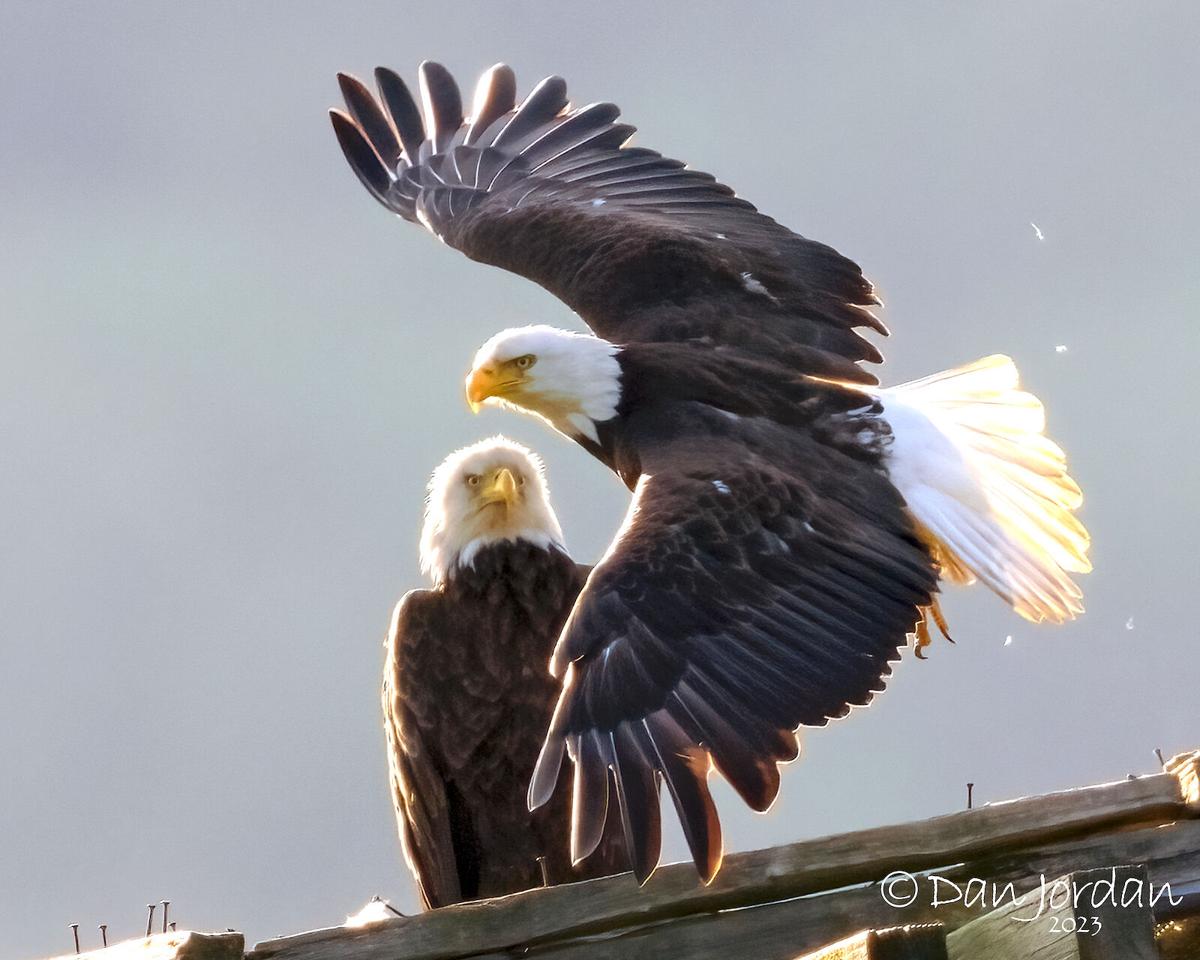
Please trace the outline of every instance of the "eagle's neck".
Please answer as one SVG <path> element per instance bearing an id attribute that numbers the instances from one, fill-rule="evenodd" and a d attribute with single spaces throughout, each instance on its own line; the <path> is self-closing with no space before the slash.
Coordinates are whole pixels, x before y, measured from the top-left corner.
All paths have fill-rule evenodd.
<path id="1" fill-rule="evenodd" d="M 422 556 L 422 563 L 435 585 L 442 585 L 452 580 L 464 570 L 474 570 L 481 556 L 497 547 L 507 546 L 566 552 L 560 533 L 535 527 L 517 529 L 488 531 L 458 543 L 451 537 L 440 543 L 433 544 Z"/>
<path id="2" fill-rule="evenodd" d="M 570 356 L 555 364 L 551 372 L 539 378 L 536 413 L 544 418 L 559 432 L 572 439 L 599 442 L 600 426 L 617 415 L 623 393 L 622 383 L 623 373 L 620 348 L 604 340 L 588 337 L 574 342 Z"/>
<path id="3" fill-rule="evenodd" d="M 487 589 L 487 585 L 498 579 L 509 579 L 515 576 L 519 579 L 523 570 L 528 578 L 529 563 L 539 564 L 552 560 L 569 565 L 573 564 L 561 543 L 542 536 L 519 536 L 515 538 L 475 543 L 469 555 L 465 552 L 448 571 L 442 585 L 447 590 L 463 589 L 468 590 Z"/>

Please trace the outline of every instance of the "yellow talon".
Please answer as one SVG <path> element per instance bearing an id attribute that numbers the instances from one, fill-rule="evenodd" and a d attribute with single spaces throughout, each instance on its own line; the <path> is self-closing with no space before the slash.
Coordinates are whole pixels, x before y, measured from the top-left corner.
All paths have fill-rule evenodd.
<path id="1" fill-rule="evenodd" d="M 920 608 L 921 618 L 917 623 L 914 630 L 915 641 L 914 652 L 918 659 L 927 659 L 922 651 L 931 644 L 932 640 L 928 624 L 932 620 L 943 637 L 950 642 L 955 643 L 949 633 L 947 624 L 941 609 L 938 599 L 934 597 L 929 604 Z"/>

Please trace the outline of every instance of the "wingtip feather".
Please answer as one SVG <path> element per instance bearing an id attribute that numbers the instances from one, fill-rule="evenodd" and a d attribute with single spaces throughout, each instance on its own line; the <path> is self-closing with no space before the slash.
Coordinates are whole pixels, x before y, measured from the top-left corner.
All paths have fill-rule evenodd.
<path id="1" fill-rule="evenodd" d="M 392 180 L 383 162 L 363 132 L 350 116 L 337 109 L 329 109 L 329 115 L 337 139 L 347 161 L 365 187 L 383 204 L 390 207 L 387 194 Z"/>
<path id="2" fill-rule="evenodd" d="M 405 152 L 411 162 L 415 162 L 425 137 L 425 125 L 419 109 L 405 81 L 394 71 L 385 67 L 377 67 L 374 72 L 376 83 L 385 110 L 398 133 Z"/>
<path id="3" fill-rule="evenodd" d="M 446 149 L 454 135 L 463 123 L 463 105 L 460 91 L 454 78 L 444 66 L 436 61 L 426 60 L 421 63 L 418 73 L 419 84 L 429 135 L 433 143 L 434 152 L 440 152 Z"/>
<path id="4" fill-rule="evenodd" d="M 565 749 L 565 739 L 552 731 L 545 740 L 539 754 L 529 786 L 527 796 L 527 808 L 532 812 L 545 805 L 553 795 L 556 787 Z"/>

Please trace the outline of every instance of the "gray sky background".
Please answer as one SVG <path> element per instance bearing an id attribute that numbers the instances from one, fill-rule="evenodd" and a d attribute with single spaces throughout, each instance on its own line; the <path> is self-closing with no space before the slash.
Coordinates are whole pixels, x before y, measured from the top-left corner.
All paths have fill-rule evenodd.
<path id="1" fill-rule="evenodd" d="M 345 166 L 324 113 L 336 100 L 335 70 L 392 65 L 411 78 L 421 58 L 442 59 L 470 89 L 478 72 L 501 58 L 515 66 L 524 91 L 548 72 L 565 74 L 577 103 L 611 98 L 640 129 L 639 141 L 715 173 L 781 221 L 860 260 L 887 300 L 889 383 L 1003 350 L 1015 356 L 1085 490 L 1097 572 L 1086 579 L 1089 614 L 1067 628 L 1031 628 L 983 590 L 952 591 L 945 604 L 958 645 L 937 644 L 927 664 L 906 659 L 876 706 L 809 737 L 772 813 L 754 817 L 720 790 L 730 850 L 948 812 L 964 805 L 966 780 L 988 801 L 1150 771 L 1153 753 L 1200 745 L 1194 603 L 1198 588 L 1196 323 L 1200 292 L 1200 133 L 1194 3 L 641 3 L 69 4 L 4 2 L 0 7 L 0 824 L 0 953 L 16 957 L 67 950 L 73 920 L 91 945 L 102 920 L 120 937 L 137 933 L 147 901 L 169 898 L 181 926 L 245 929 L 251 939 L 337 922 L 376 893 L 416 906 L 392 825 L 376 696 L 383 630 L 396 596 L 417 584 L 416 536 L 426 475 L 450 448 L 501 430 L 543 451 L 562 524 L 579 559 L 597 558 L 624 512 L 626 491 L 585 453 L 531 421 L 494 411 L 472 418 L 460 393 L 470 354 L 488 334 L 518 322 L 574 323 L 564 307 L 526 281 L 473 264 L 375 206 Z"/>

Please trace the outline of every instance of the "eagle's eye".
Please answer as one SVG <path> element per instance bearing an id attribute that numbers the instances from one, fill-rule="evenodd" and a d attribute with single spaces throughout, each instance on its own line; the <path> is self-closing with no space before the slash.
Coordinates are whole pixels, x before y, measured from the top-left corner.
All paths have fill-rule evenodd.
<path id="1" fill-rule="evenodd" d="M 518 357 L 513 361 L 517 368 L 523 370 L 527 369 L 533 366 L 536 361 L 536 357 L 532 353 Z"/>
<path id="2" fill-rule="evenodd" d="M 523 475 L 518 474 L 516 480 L 517 487 L 521 487 L 525 485 L 525 479 Z"/>
<path id="3" fill-rule="evenodd" d="M 469 474 L 465 477 L 465 481 L 468 486 L 473 488 L 478 486 L 480 482 L 480 476 L 477 474 Z"/>

